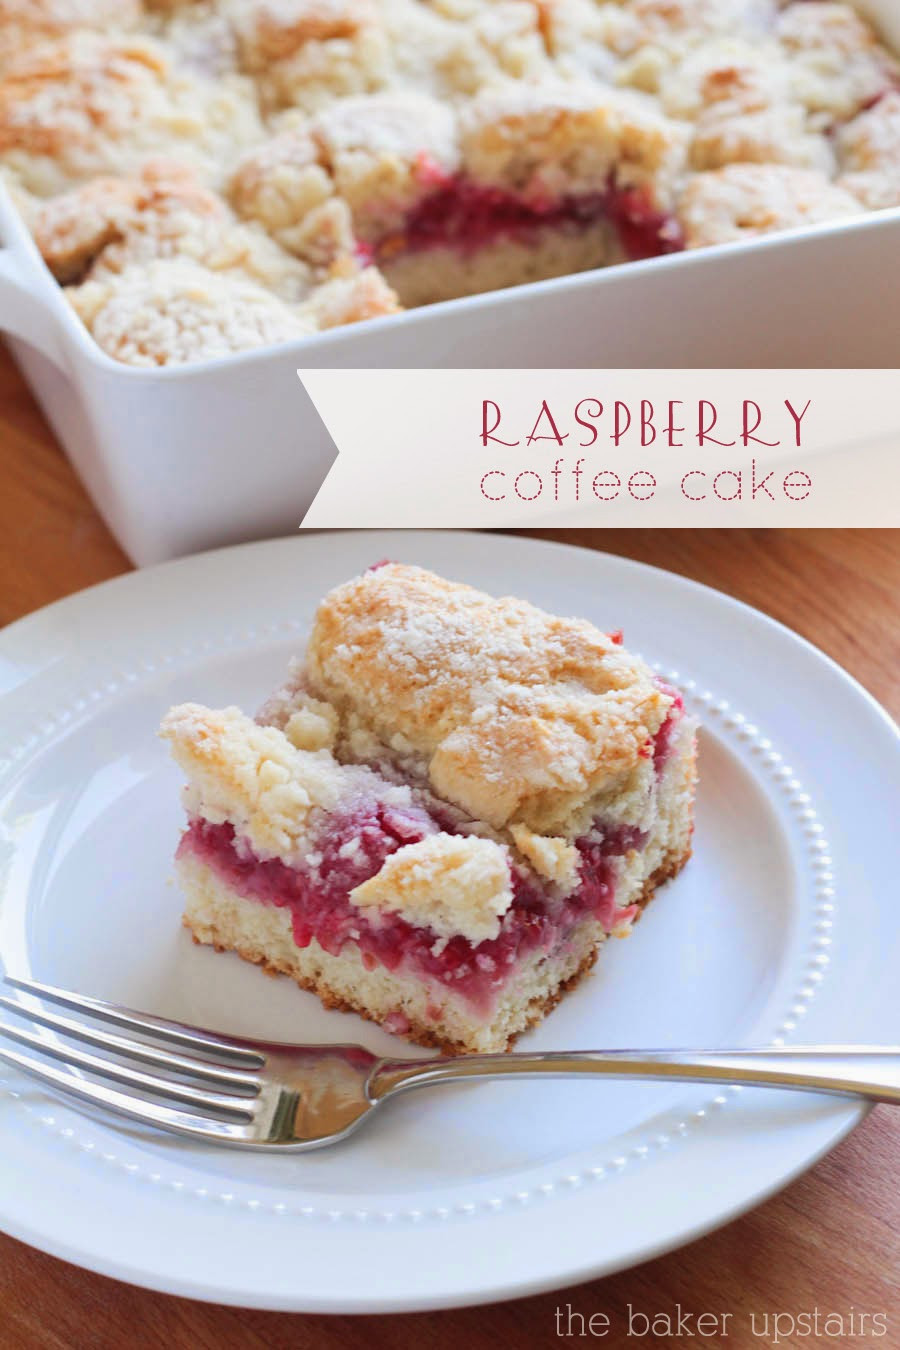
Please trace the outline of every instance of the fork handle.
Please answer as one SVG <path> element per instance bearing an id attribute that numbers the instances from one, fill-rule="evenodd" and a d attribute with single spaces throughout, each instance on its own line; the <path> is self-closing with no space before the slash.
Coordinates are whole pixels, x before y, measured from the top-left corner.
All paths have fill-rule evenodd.
<path id="1" fill-rule="evenodd" d="M 733 1050 L 590 1051 L 531 1053 L 524 1052 L 442 1057 L 426 1061 L 382 1060 L 374 1069 L 368 1084 L 370 1099 L 377 1101 L 397 1092 L 438 1082 L 515 1077 L 602 1075 L 614 1078 L 756 1085 L 861 1097 L 870 1101 L 900 1105 L 900 1046 L 809 1046 L 797 1049 L 780 1047 Z"/>

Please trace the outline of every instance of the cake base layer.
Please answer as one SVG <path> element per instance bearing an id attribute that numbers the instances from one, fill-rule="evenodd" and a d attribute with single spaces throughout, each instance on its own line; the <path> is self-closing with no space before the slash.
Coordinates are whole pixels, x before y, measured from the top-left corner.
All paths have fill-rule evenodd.
<path id="1" fill-rule="evenodd" d="M 518 1035 L 539 1022 L 589 972 L 607 935 L 600 922 L 592 919 L 581 923 L 558 952 L 534 954 L 518 968 L 501 990 L 490 1021 L 446 986 L 430 983 L 402 970 L 366 969 L 356 946 L 348 943 L 338 957 L 325 952 L 314 939 L 303 949 L 295 944 L 288 909 L 242 898 L 211 867 L 189 855 L 178 862 L 179 880 L 187 899 L 183 922 L 197 943 L 215 946 L 218 951 L 233 951 L 272 974 L 286 974 L 330 1009 L 354 1012 L 416 1043 L 451 1054 L 503 1051 L 510 1049 Z M 661 884 L 677 874 L 690 857 L 689 835 L 663 857 L 637 896 L 628 898 L 641 912 Z"/>
<path id="2" fill-rule="evenodd" d="M 452 245 L 437 245 L 378 259 L 381 270 L 403 305 L 409 308 L 584 271 L 623 261 L 626 257 L 611 222 L 601 220 L 583 225 L 562 224 L 536 228 L 524 239 L 497 237 L 468 252 Z"/>

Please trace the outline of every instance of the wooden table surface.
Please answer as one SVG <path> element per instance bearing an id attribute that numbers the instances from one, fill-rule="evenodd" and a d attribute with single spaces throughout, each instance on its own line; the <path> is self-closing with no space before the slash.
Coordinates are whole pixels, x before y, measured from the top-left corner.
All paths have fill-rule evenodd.
<path id="1" fill-rule="evenodd" d="M 607 1313 L 614 1329 L 600 1344 L 648 1347 L 683 1344 L 746 1347 L 775 1343 L 775 1322 L 763 1329 L 762 1315 L 781 1313 L 779 1345 L 900 1345 L 900 1114 L 878 1107 L 852 1136 L 800 1180 L 758 1209 L 689 1247 L 622 1274 L 561 1292 L 480 1309 L 388 1317 L 332 1318 L 269 1313 L 214 1307 L 141 1290 L 83 1271 L 0 1235 L 0 1350 L 148 1350 L 153 1347 L 349 1350 L 371 1346 L 394 1350 L 447 1350 L 461 1343 L 482 1350 L 500 1346 L 543 1347 L 559 1342 L 554 1310 L 569 1304 L 578 1314 Z M 597 531 L 557 531 L 557 537 L 661 565 L 730 592 L 787 623 L 835 657 L 896 715 L 900 704 L 897 596 L 900 592 L 900 531 Z M 0 348 L 0 623 L 6 623 L 52 600 L 127 570 L 129 563 L 109 535 L 58 449 L 29 393 Z M 648 1314 L 675 1313 L 731 1312 L 728 1335 L 695 1336 L 626 1336 L 628 1304 Z M 801 1316 L 817 1309 L 845 1317 L 866 1312 L 870 1318 L 862 1336 L 806 1336 Z M 888 1318 L 887 1335 L 874 1336 L 876 1312 Z"/>

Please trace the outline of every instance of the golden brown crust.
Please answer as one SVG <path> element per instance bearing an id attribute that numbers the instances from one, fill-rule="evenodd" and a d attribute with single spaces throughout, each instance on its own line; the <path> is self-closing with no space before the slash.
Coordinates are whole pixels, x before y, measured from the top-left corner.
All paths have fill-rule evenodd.
<path id="1" fill-rule="evenodd" d="M 693 175 L 680 197 L 680 211 L 688 248 L 704 247 L 850 216 L 860 212 L 861 205 L 850 193 L 819 171 L 775 164 L 733 163 L 723 168 Z"/>
<path id="2" fill-rule="evenodd" d="M 82 280 L 89 267 L 110 244 L 122 238 L 131 220 L 138 201 L 139 187 L 131 180 L 103 177 L 43 202 L 35 209 L 31 223 L 35 242 L 44 260 L 58 281 L 69 284 Z"/>
<path id="3" fill-rule="evenodd" d="M 99 176 L 135 172 L 150 156 L 173 153 L 190 160 L 213 182 L 241 148 L 263 135 L 250 83 L 241 77 L 214 80 L 180 66 L 169 46 L 146 35 L 114 35 L 78 30 L 26 50 L 0 78 L 0 156 L 29 190 L 44 197 Z"/>
<path id="4" fill-rule="evenodd" d="M 360 271 L 352 271 L 346 276 L 338 275 L 316 288 L 311 294 L 306 309 L 314 318 L 317 329 L 324 330 L 370 318 L 396 313 L 400 309 L 396 294 L 376 267 L 369 266 Z"/>
<path id="5" fill-rule="evenodd" d="M 79 29 L 106 31 L 112 28 L 127 30 L 137 27 L 144 16 L 140 0 L 0 0 L 0 71 L 17 61 L 26 49 L 39 43 L 57 38 Z"/>
<path id="6" fill-rule="evenodd" d="M 229 213 L 222 199 L 198 183 L 192 166 L 160 158 L 148 160 L 135 177 L 99 177 L 41 202 L 33 209 L 31 223 L 37 246 L 54 275 L 65 284 L 81 278 L 102 252 L 105 269 L 119 271 L 128 260 L 130 249 L 111 250 L 131 233 L 156 239 L 156 247 L 144 247 L 135 255 L 147 259 L 180 251 L 181 239 L 191 223 L 228 221 Z"/>
<path id="7" fill-rule="evenodd" d="M 306 43 L 352 39 L 364 24 L 373 20 L 373 9 L 368 0 L 290 0 L 238 0 L 229 6 L 244 69 L 256 73 L 264 72 L 272 63 L 289 58 Z"/>
<path id="8" fill-rule="evenodd" d="M 659 197 L 666 198 L 672 177 L 683 161 L 684 137 L 680 124 L 662 116 L 641 94 L 610 89 L 600 94 L 595 84 L 562 83 L 543 87 L 521 83 L 486 90 L 475 98 L 461 116 L 461 153 L 466 172 L 475 182 L 520 193 L 529 198 L 603 191 L 612 175 L 620 187 L 652 183 Z"/>
<path id="9" fill-rule="evenodd" d="M 388 563 L 334 589 L 319 606 L 308 649 L 308 676 L 313 692 L 335 704 L 349 734 L 361 728 L 392 748 L 400 745 L 424 757 L 435 792 L 497 828 L 519 821 L 540 833 L 566 833 L 566 826 L 597 793 L 620 783 L 642 763 L 672 701 L 656 684 L 648 667 L 587 621 L 554 617 L 524 601 L 508 597 L 498 599 L 415 567 Z"/>
<path id="10" fill-rule="evenodd" d="M 837 139 L 842 175 L 838 181 L 840 186 L 853 194 L 864 205 L 875 210 L 900 205 L 900 90 L 884 95 L 875 105 L 844 126 Z"/>

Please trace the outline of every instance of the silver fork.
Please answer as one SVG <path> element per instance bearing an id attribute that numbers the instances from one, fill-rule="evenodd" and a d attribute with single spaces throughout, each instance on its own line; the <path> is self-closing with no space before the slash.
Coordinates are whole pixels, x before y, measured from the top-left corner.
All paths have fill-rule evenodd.
<path id="1" fill-rule="evenodd" d="M 4 982 L 27 997 L 0 995 L 0 1006 L 18 1020 L 0 1025 L 0 1035 L 24 1047 L 25 1051 L 0 1046 L 0 1059 L 61 1092 L 150 1126 L 214 1143 L 257 1149 L 307 1150 L 345 1138 L 389 1098 L 414 1087 L 461 1080 L 583 1075 L 769 1086 L 853 1096 L 900 1106 L 900 1047 L 836 1046 L 726 1050 L 596 1051 L 488 1054 L 418 1060 L 382 1058 L 354 1045 L 289 1045 L 222 1036 L 28 980 L 6 976 Z M 72 1040 L 103 1051 L 101 1056 L 68 1043 Z M 53 1010 L 59 1006 L 89 1019 L 75 1019 Z"/>

